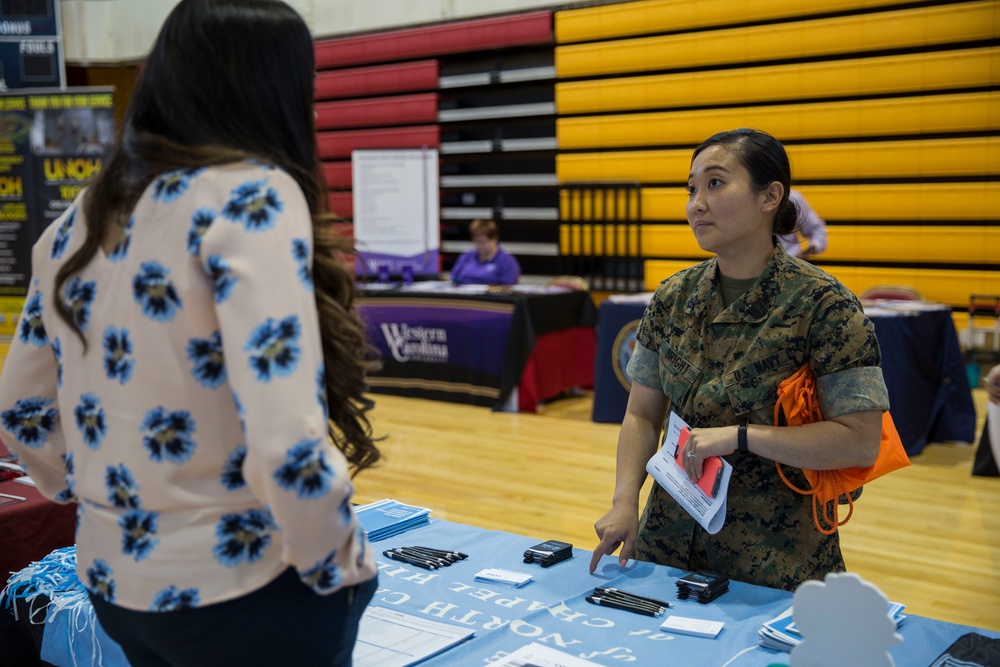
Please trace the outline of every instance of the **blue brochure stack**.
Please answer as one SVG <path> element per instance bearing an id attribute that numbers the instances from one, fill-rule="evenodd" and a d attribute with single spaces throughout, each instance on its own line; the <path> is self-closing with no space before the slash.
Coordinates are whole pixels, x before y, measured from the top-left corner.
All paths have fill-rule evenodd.
<path id="1" fill-rule="evenodd" d="M 429 523 L 430 509 L 406 505 L 390 499 L 384 499 L 365 505 L 359 506 L 355 510 L 370 542 L 376 542 Z"/>

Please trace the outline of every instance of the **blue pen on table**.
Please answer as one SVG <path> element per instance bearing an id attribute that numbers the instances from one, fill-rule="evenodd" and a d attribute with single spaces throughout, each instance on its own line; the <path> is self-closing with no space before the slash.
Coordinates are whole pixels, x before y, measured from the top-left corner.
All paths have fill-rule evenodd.
<path id="1" fill-rule="evenodd" d="M 651 605 L 640 605 L 617 600 L 613 600 L 603 597 L 591 595 L 586 597 L 587 601 L 593 604 L 631 612 L 649 616 L 660 616 L 663 612 L 662 608 L 658 608 Z"/>
<path id="2" fill-rule="evenodd" d="M 387 557 L 394 560 L 406 563 L 430 570 L 435 569 L 439 569 L 437 565 L 428 561 L 411 557 L 398 553 L 393 550 L 386 550 L 382 553 Z"/>
<path id="3" fill-rule="evenodd" d="M 617 596 L 639 600 L 658 606 L 666 608 L 670 608 L 674 607 L 671 603 L 631 593 L 620 589 L 605 587 L 595 587 L 595 593 L 606 597 L 611 596 Z"/>

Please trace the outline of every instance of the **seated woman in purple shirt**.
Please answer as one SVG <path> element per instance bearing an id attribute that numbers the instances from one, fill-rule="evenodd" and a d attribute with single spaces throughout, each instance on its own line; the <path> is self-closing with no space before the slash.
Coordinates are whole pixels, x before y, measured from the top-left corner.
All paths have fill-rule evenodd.
<path id="1" fill-rule="evenodd" d="M 451 271 L 450 278 L 454 284 L 472 284 L 511 285 L 516 284 L 520 275 L 520 266 L 516 259 L 499 247 L 499 232 L 496 223 L 491 220 L 475 220 L 470 223 L 469 232 L 476 247 L 459 256 Z"/>

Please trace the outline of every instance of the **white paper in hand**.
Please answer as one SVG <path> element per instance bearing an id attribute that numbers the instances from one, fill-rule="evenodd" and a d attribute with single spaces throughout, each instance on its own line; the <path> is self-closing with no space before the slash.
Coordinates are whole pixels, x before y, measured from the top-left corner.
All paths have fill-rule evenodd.
<path id="1" fill-rule="evenodd" d="M 684 471 L 674 460 L 679 436 L 682 429 L 689 426 L 676 413 L 671 412 L 661 446 L 646 465 L 647 472 L 710 534 L 717 534 L 724 524 L 727 504 L 728 487 L 732 472 L 732 465 L 722 458 L 723 470 L 718 492 L 714 498 L 707 497 L 695 484 L 690 481 Z"/>

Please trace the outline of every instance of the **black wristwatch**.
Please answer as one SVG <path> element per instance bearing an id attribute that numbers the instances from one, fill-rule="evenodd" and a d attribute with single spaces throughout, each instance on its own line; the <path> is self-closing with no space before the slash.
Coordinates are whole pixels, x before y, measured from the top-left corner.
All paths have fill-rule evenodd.
<path id="1" fill-rule="evenodd" d="M 747 423 L 744 421 L 740 421 L 738 428 L 738 451 L 743 452 L 748 452 L 747 431 Z"/>

